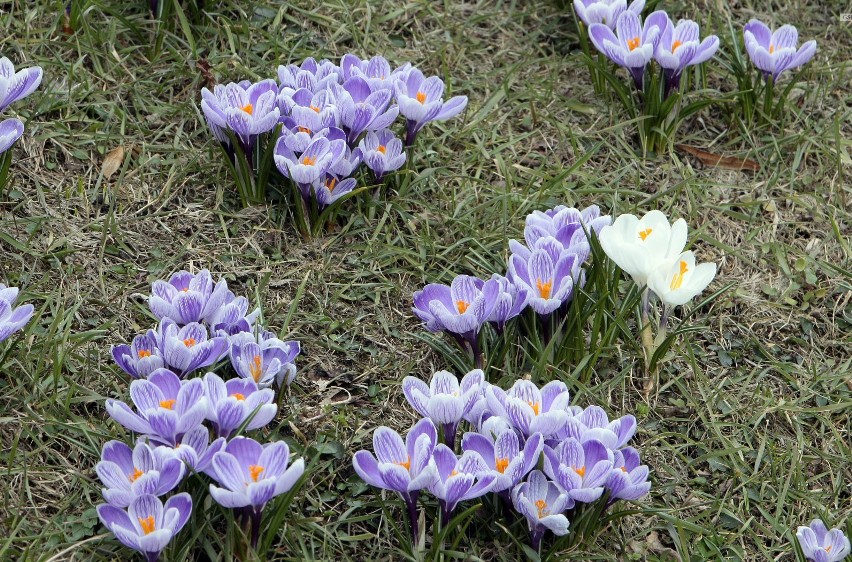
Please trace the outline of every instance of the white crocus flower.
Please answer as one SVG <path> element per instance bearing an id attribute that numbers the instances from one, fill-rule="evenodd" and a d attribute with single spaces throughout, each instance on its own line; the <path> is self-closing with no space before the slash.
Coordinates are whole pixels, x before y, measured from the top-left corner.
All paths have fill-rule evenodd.
<path id="1" fill-rule="evenodd" d="M 683 251 L 687 238 L 687 225 L 682 218 L 671 224 L 663 213 L 657 210 L 649 212 L 640 219 L 631 214 L 623 214 L 618 216 L 612 225 L 604 227 L 600 233 L 599 238 L 602 249 L 618 266 L 630 275 L 638 286 L 643 287 L 648 284 L 648 277 L 662 266 L 677 258 Z"/>
<path id="2" fill-rule="evenodd" d="M 657 269 L 648 279 L 648 286 L 659 298 L 665 305 L 673 307 L 682 305 L 689 301 L 704 290 L 715 277 L 717 267 L 716 263 L 703 263 L 696 265 L 693 252 L 688 251 L 683 253 L 676 259 Z"/>

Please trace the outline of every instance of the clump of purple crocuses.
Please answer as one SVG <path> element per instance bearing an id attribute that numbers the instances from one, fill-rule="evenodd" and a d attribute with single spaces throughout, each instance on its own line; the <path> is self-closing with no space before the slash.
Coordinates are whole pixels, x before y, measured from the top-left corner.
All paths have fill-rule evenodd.
<path id="1" fill-rule="evenodd" d="M 302 458 L 290 463 L 289 447 L 282 441 L 266 443 L 242 435 L 268 426 L 279 412 L 274 391 L 290 384 L 296 376 L 295 357 L 301 352 L 298 342 L 281 340 L 257 324 L 260 310 L 250 312 L 247 298 L 233 294 L 224 279 L 215 284 L 208 270 L 192 274 L 182 270 L 166 281 L 155 281 L 147 303 L 160 325 L 134 338 L 132 344 L 113 346 L 112 354 L 118 366 L 132 378 L 129 390 L 131 404 L 115 399 L 106 400 L 106 410 L 114 420 L 137 436 L 134 448 L 117 440 L 106 443 L 96 470 L 103 484 L 104 503 L 97 508 L 102 522 L 123 544 L 142 553 L 148 562 L 156 562 L 164 548 L 185 524 L 194 505 L 201 506 L 205 502 L 181 492 L 163 501 L 159 498 L 178 488 L 183 480 L 193 474 L 205 474 L 212 480 L 208 487 L 215 502 L 234 511 L 252 548 L 257 548 L 264 508 L 272 499 L 291 490 L 305 471 Z M 207 369 L 215 367 L 219 373 L 232 373 L 228 380 Z"/>
<path id="2" fill-rule="evenodd" d="M 581 210 L 564 206 L 558 206 L 543 212 L 537 211 L 527 216 L 523 242 L 511 239 L 509 243 L 510 254 L 507 275 L 494 274 L 488 281 L 467 275 L 459 275 L 448 285 L 433 283 L 414 293 L 412 310 L 430 332 L 446 332 L 464 349 L 470 349 L 477 369 L 484 366 L 481 339 L 486 325 L 490 324 L 497 335 L 501 335 L 509 322 L 531 309 L 543 328 L 547 341 L 552 336 L 553 326 L 558 326 L 570 306 L 575 290 L 585 284 L 585 264 L 591 251 L 589 238 L 611 223 L 611 217 L 601 214 L 597 205 Z"/>
<path id="3" fill-rule="evenodd" d="M 359 451 L 352 457 L 355 471 L 368 485 L 397 492 L 406 505 L 414 541 L 419 534 L 417 502 L 422 492 L 427 491 L 439 500 L 442 524 L 446 526 L 460 503 L 494 493 L 527 520 L 532 547 L 538 551 L 547 530 L 559 536 L 569 533 L 569 524 L 580 521 L 582 529 L 593 529 L 604 512 L 619 500 L 634 501 L 649 493 L 648 467 L 641 464 L 638 451 L 628 445 L 638 426 L 632 414 L 611 421 L 604 410 L 596 405 L 583 408 L 571 404 L 567 385 L 555 380 L 541 387 L 521 378 L 508 391 L 485 381 L 481 370 L 472 370 L 460 381 L 446 370 L 434 374 L 429 384 L 409 376 L 403 382 L 403 391 L 411 407 L 424 417 L 403 437 L 389 427 L 378 427 L 373 434 L 373 452 Z M 456 430 L 462 424 L 465 430 L 459 442 L 456 438 Z"/>
<path id="4" fill-rule="evenodd" d="M 449 119 L 461 113 L 467 105 L 467 97 L 458 95 L 445 100 L 443 80 L 436 76 L 426 76 L 409 62 L 395 69 L 381 55 L 364 60 L 347 53 L 338 65 L 326 60 L 305 59 L 301 64 L 280 65 L 278 69 L 278 81 L 244 82 L 226 84 L 203 90 L 201 107 L 211 131 L 224 150 L 246 204 L 263 202 L 271 164 L 295 187 L 300 199 L 294 213 L 304 234 L 316 230 L 331 218 L 334 205 L 351 196 L 366 176 L 360 171 L 362 163 L 370 170 L 376 183 L 381 185 L 390 173 L 400 169 L 410 157 L 410 151 L 420 130 L 429 122 Z M 399 115 L 405 119 L 404 142 L 393 130 Z"/>
<path id="5" fill-rule="evenodd" d="M 41 83 L 43 72 L 41 68 L 37 66 L 26 68 L 16 71 L 12 62 L 3 56 L 0 60 L 0 115 L 8 108 L 11 104 L 24 98 L 34 92 Z M 8 172 L 11 162 L 11 148 L 23 134 L 24 128 L 23 122 L 16 118 L 11 118 L 0 121 L 0 194 L 5 193 L 5 189 L 8 182 Z"/>

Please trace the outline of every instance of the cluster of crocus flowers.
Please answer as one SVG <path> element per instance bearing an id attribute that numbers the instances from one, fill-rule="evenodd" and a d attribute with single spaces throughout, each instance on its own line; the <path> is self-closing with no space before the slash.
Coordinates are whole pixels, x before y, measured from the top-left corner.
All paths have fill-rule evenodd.
<path id="1" fill-rule="evenodd" d="M 15 307 L 15 305 L 19 292 L 18 287 L 8 287 L 0 282 L 0 343 L 11 335 L 24 327 L 30 320 L 34 312 L 34 308 L 32 304 L 26 304 Z"/>
<path id="2" fill-rule="evenodd" d="M 104 484 L 103 495 L 107 503 L 97 507 L 102 521 L 124 545 L 142 552 L 149 562 L 156 561 L 167 544 L 186 522 L 194 502 L 186 493 L 174 495 L 163 504 L 159 498 L 175 490 L 183 479 L 193 474 L 204 474 L 211 478 L 210 495 L 222 506 L 235 509 L 250 536 L 252 547 L 256 547 L 264 506 L 273 498 L 290 490 L 304 473 L 304 462 L 300 459 L 289 466 L 289 450 L 285 442 L 261 443 L 240 434 L 265 428 L 278 413 L 273 386 L 289 385 L 296 375 L 294 360 L 299 351 L 299 342 L 285 342 L 256 325 L 259 309 L 249 313 L 247 299 L 233 295 L 224 280 L 214 283 L 207 269 L 198 273 L 178 272 L 167 281 L 155 281 L 148 301 L 152 313 L 161 321 L 158 327 L 136 337 L 131 345 L 114 346 L 112 353 L 118 366 L 132 377 L 129 390 L 131 404 L 115 399 L 106 400 L 106 410 L 115 421 L 136 435 L 135 447 L 113 440 L 105 445 L 96 471 Z M 222 361 L 220 372 L 231 370 L 236 377 L 225 380 L 214 372 L 193 376 Z"/>
<path id="3" fill-rule="evenodd" d="M 35 91 L 41 83 L 43 72 L 41 68 L 36 66 L 23 69 L 16 71 L 12 62 L 3 56 L 0 60 L 0 115 L 14 102 L 21 100 Z M 23 134 L 24 124 L 19 118 L 11 118 L 0 121 L 0 192 L 4 189 L 6 182 L 6 169 L 8 169 L 9 150 Z"/>
<path id="4" fill-rule="evenodd" d="M 841 530 L 836 528 L 829 530 L 821 519 L 815 519 L 807 526 L 801 526 L 797 529 L 796 536 L 805 558 L 811 562 L 839 562 L 845 559 L 852 549 L 850 541 Z"/>
<path id="5" fill-rule="evenodd" d="M 278 81 L 243 82 L 220 85 L 202 91 L 202 110 L 214 135 L 229 155 L 233 164 L 237 162 L 231 138 L 236 138 L 243 154 L 253 156 L 260 136 L 280 129 L 278 136 L 269 140 L 274 145 L 272 161 L 283 176 L 293 182 L 309 209 L 313 204 L 322 210 L 355 190 L 362 162 L 371 171 L 377 183 L 381 183 L 388 173 L 401 168 L 409 156 L 403 148 L 412 146 L 419 131 L 429 122 L 448 119 L 461 113 L 467 105 L 467 98 L 461 95 L 444 100 L 444 82 L 437 76 L 426 77 L 420 70 L 408 63 L 395 69 L 381 55 L 363 60 L 352 54 L 346 54 L 338 65 L 326 60 L 306 59 L 300 64 L 281 65 L 278 69 Z M 400 114 L 405 120 L 405 146 L 392 129 Z M 252 164 L 265 159 L 258 157 L 247 161 L 252 173 L 261 173 Z"/>
<path id="6" fill-rule="evenodd" d="M 571 514 L 583 505 L 604 501 L 603 510 L 619 500 L 637 500 L 649 492 L 648 467 L 641 464 L 638 451 L 627 444 L 636 432 L 636 420 L 631 414 L 611 421 L 600 406 L 572 407 L 567 386 L 556 380 L 541 387 L 521 378 L 507 391 L 486 382 L 481 370 L 473 370 L 460 381 L 446 371 L 435 373 L 429 385 L 411 376 L 402 381 L 405 395 L 414 410 L 424 416 L 404 438 L 386 426 L 374 430 L 373 451 L 356 452 L 352 463 L 359 476 L 370 485 L 397 492 L 406 504 L 415 539 L 418 535 L 417 501 L 421 492 L 428 491 L 440 501 L 442 520 L 448 522 L 458 504 L 494 492 L 527 520 L 533 548 L 538 550 L 546 530 L 562 536 L 568 532 Z M 457 428 L 463 423 L 469 429 L 457 440 Z"/>
<path id="7" fill-rule="evenodd" d="M 573 297 L 575 288 L 584 284 L 585 273 L 582 267 L 590 255 L 591 247 L 588 237 L 610 223 L 610 217 L 602 214 L 596 205 L 582 210 L 561 206 L 545 211 L 536 211 L 527 217 L 524 232 L 524 243 L 510 239 L 509 248 L 511 252 L 506 276 L 494 274 L 491 279 L 485 280 L 466 275 L 459 275 L 449 285 L 431 284 L 414 293 L 412 310 L 430 332 L 446 332 L 456 339 L 462 347 L 470 347 L 477 367 L 482 367 L 479 339 L 482 328 L 489 322 L 498 334 L 502 333 L 507 323 L 529 308 L 545 321 L 549 321 L 552 315 L 557 321 L 566 310 Z"/>

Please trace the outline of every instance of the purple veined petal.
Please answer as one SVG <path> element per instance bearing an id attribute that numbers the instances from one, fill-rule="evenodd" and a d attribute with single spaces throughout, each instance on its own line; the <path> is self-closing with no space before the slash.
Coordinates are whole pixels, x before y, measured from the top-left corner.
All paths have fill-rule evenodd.
<path id="1" fill-rule="evenodd" d="M 282 474 L 286 470 L 290 455 L 289 448 L 286 443 L 282 441 L 277 441 L 266 446 L 258 459 L 257 465 L 264 467 L 263 477 L 267 478 L 276 478 Z"/>
<path id="2" fill-rule="evenodd" d="M 209 486 L 209 490 L 210 494 L 217 503 L 226 508 L 241 508 L 250 505 L 250 500 L 242 491 L 238 492 L 231 491 L 227 489 L 218 487 L 211 483 Z"/>
<path id="3" fill-rule="evenodd" d="M 411 483 L 411 477 L 409 471 L 404 467 L 398 464 L 388 463 L 382 463 L 378 465 L 380 478 L 384 483 L 384 488 L 402 493 L 413 491 L 408 488 Z"/>
<path id="4" fill-rule="evenodd" d="M 705 62 L 714 56 L 719 46 L 719 38 L 715 35 L 710 35 L 701 42 L 695 52 L 689 64 L 692 65 L 696 65 Z"/>
<path id="5" fill-rule="evenodd" d="M 0 153 L 3 153 L 13 146 L 22 135 L 24 130 L 24 125 L 20 120 L 13 118 L 0 121 Z"/>
<path id="6" fill-rule="evenodd" d="M 462 450 L 466 452 L 469 451 L 477 453 L 489 466 L 495 462 L 495 452 L 493 444 L 487 437 L 475 432 L 467 432 L 463 435 L 461 443 Z"/>
<path id="7" fill-rule="evenodd" d="M 770 46 L 774 48 L 775 51 L 787 48 L 797 49 L 798 43 L 798 33 L 796 28 L 791 25 L 783 25 L 773 32 L 770 41 Z"/>
<path id="8" fill-rule="evenodd" d="M 463 112 L 467 105 L 468 101 L 467 96 L 454 96 L 444 103 L 441 109 L 434 118 L 436 120 L 446 120 L 456 116 Z"/>
<path id="9" fill-rule="evenodd" d="M 796 53 L 796 54 L 787 66 L 790 69 L 802 66 L 811 60 L 816 52 L 817 46 L 816 41 L 810 40 L 803 44 Z"/>
<path id="10" fill-rule="evenodd" d="M 403 381 L 402 386 L 403 392 L 410 405 L 422 416 L 427 417 L 428 413 L 427 404 L 431 393 L 426 383 L 415 377 L 407 376 Z"/>
<path id="11" fill-rule="evenodd" d="M 370 485 L 376 487 L 385 488 L 386 486 L 381 476 L 377 460 L 370 452 L 361 450 L 355 453 L 353 457 L 353 467 L 360 478 Z"/>
<path id="12" fill-rule="evenodd" d="M 410 462 L 410 456 L 406 449 L 405 444 L 399 434 L 389 428 L 384 426 L 380 426 L 374 431 L 373 442 L 374 450 L 377 457 L 381 463 L 392 463 L 397 464 Z"/>
<path id="13" fill-rule="evenodd" d="M 251 504 L 256 507 L 264 506 L 266 503 L 272 499 L 275 493 L 275 481 L 270 479 L 259 479 L 258 481 L 249 483 L 245 490 Z"/>
<path id="14" fill-rule="evenodd" d="M 752 18 L 744 27 L 744 34 L 750 34 L 755 40 L 757 45 L 768 51 L 771 41 L 772 32 L 763 22 Z"/>
<path id="15" fill-rule="evenodd" d="M 126 428 L 137 433 L 147 433 L 151 431 L 151 426 L 147 421 L 132 410 L 125 403 L 116 400 L 108 399 L 105 404 L 108 413 L 113 419 Z"/>
<path id="16" fill-rule="evenodd" d="M 305 472 L 304 459 L 299 458 L 276 480 L 275 487 L 275 495 L 285 493 L 292 489 Z"/>

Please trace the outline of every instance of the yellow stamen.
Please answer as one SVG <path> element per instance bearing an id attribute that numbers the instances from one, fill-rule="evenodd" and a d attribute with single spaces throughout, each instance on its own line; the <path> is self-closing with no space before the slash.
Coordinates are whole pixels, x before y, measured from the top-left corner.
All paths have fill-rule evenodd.
<path id="1" fill-rule="evenodd" d="M 410 461 L 410 457 L 407 457 L 406 461 L 395 463 L 398 465 L 410 471 L 411 463 Z"/>
<path id="2" fill-rule="evenodd" d="M 197 343 L 195 339 L 190 337 L 191 338 L 184 339 L 183 342 L 186 347 L 193 347 Z"/>
<path id="3" fill-rule="evenodd" d="M 296 128 L 298 131 L 303 133 L 312 134 L 312 131 L 308 128 L 300 126 Z"/>
<path id="4" fill-rule="evenodd" d="M 645 241 L 649 235 L 653 232 L 653 229 L 649 228 L 647 228 L 639 232 L 639 236 L 643 242 L 644 241 Z"/>
<path id="5" fill-rule="evenodd" d="M 152 355 L 151 351 L 142 349 L 144 350 L 138 350 L 138 356 L 140 359 L 144 358 L 149 357 Z"/>
<path id="6" fill-rule="evenodd" d="M 332 177 L 327 180 L 325 185 L 330 190 L 328 191 L 333 191 L 335 187 L 337 184 L 337 179 Z"/>
<path id="7" fill-rule="evenodd" d="M 621 466 L 623 467 L 620 467 L 621 471 L 625 473 L 627 473 L 628 472 L 625 466 Z"/>
<path id="8" fill-rule="evenodd" d="M 830 553 L 832 549 L 832 545 L 829 545 L 825 547 L 825 551 L 828 553 Z"/>
<path id="9" fill-rule="evenodd" d="M 255 355 L 252 362 L 249 366 L 250 373 L 255 382 L 258 383 L 260 380 L 262 373 L 262 359 L 260 355 Z"/>
<path id="10" fill-rule="evenodd" d="M 541 298 L 548 299 L 550 298 L 552 289 L 553 282 L 552 280 L 544 282 L 539 278 L 536 283 L 536 286 L 540 294 Z"/>
<path id="11" fill-rule="evenodd" d="M 128 477 L 130 482 L 134 482 L 145 473 L 141 471 L 138 468 L 134 467 L 134 473 L 130 476 Z"/>
<path id="12" fill-rule="evenodd" d="M 631 52 L 640 46 L 640 39 L 639 37 L 635 37 L 632 39 L 628 39 L 627 42 L 628 47 Z"/>
<path id="13" fill-rule="evenodd" d="M 536 402 L 528 401 L 527 403 L 531 406 L 534 411 L 534 413 L 537 417 L 540 414 L 541 404 L 540 402 Z"/>
<path id="14" fill-rule="evenodd" d="M 173 409 L 176 402 L 176 400 L 174 399 L 169 399 L 161 401 L 160 402 L 160 407 L 171 410 Z"/>
<path id="15" fill-rule="evenodd" d="M 770 45 L 769 50 L 769 54 L 773 54 L 775 49 L 775 47 L 774 45 Z"/>
<path id="16" fill-rule="evenodd" d="M 456 302 L 457 309 L 460 314 L 464 314 L 469 307 L 471 303 L 461 300 L 460 300 Z"/>
<path id="17" fill-rule="evenodd" d="M 458 471 L 454 469 L 451 473 L 450 476 L 451 477 L 457 476 L 459 473 Z"/>
<path id="18" fill-rule="evenodd" d="M 496 470 L 502 474 L 504 473 L 507 468 L 509 464 L 509 460 L 506 456 L 506 458 L 501 458 L 496 460 Z"/>
<path id="19" fill-rule="evenodd" d="M 137 518 L 144 535 L 147 535 L 155 531 L 156 524 L 153 516 L 149 516 L 146 518 Z"/>
<path id="20" fill-rule="evenodd" d="M 377 147 L 377 151 L 383 154 L 386 154 L 386 146 L 384 145 L 380 145 Z"/>
<path id="21" fill-rule="evenodd" d="M 416 95 L 416 98 L 419 103 L 424 104 L 426 100 L 426 94 L 422 92 L 418 91 Z"/>
<path id="22" fill-rule="evenodd" d="M 249 104 L 246 105 L 242 107 L 242 110 L 250 115 L 254 114 L 253 113 L 253 105 L 249 103 Z"/>
<path id="23" fill-rule="evenodd" d="M 688 267 L 686 261 L 680 260 L 680 267 L 679 272 L 674 276 L 670 284 L 670 289 L 675 290 L 679 289 L 682 285 L 684 280 L 685 273 L 689 272 L 688 271 Z"/>
<path id="24" fill-rule="evenodd" d="M 249 470 L 251 478 L 253 482 L 257 482 L 260 475 L 265 469 L 265 468 L 259 465 L 249 465 Z"/>
<path id="25" fill-rule="evenodd" d="M 231 396 L 235 398 L 239 401 L 243 401 L 245 400 L 245 396 L 243 394 L 239 393 L 235 393 L 231 395 Z"/>
<path id="26" fill-rule="evenodd" d="M 578 468 L 574 468 L 574 470 L 580 477 L 584 477 L 586 472 L 586 467 L 584 466 Z"/>
<path id="27" fill-rule="evenodd" d="M 313 166 L 317 163 L 315 159 L 308 156 L 304 156 L 301 163 L 304 165 L 309 166 Z"/>
<path id="28" fill-rule="evenodd" d="M 547 513 L 547 507 L 548 507 L 545 501 L 546 500 L 537 500 L 535 503 L 536 506 L 538 511 L 538 516 L 539 518 L 543 518 Z"/>
<path id="29" fill-rule="evenodd" d="M 315 112 L 318 113 L 320 113 L 320 108 L 316 106 L 312 105 L 310 105 L 309 108 Z"/>
<path id="30" fill-rule="evenodd" d="M 675 40 L 672 45 L 671 52 L 674 53 L 682 44 L 682 42 L 677 40 Z"/>

